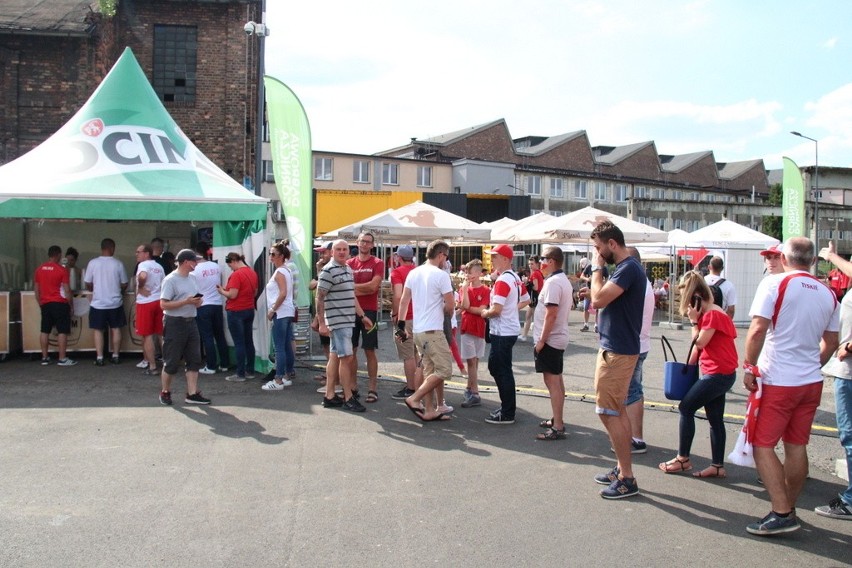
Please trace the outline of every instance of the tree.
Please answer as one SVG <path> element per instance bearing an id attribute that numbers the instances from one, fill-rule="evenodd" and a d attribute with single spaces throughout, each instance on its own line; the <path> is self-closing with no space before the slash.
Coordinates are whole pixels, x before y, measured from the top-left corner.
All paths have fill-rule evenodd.
<path id="1" fill-rule="evenodd" d="M 780 240 L 782 239 L 782 218 L 774 215 L 763 217 L 763 225 L 764 233 Z M 768 205 L 779 206 L 783 205 L 783 193 L 781 184 L 774 184 L 770 189 L 768 201 Z"/>

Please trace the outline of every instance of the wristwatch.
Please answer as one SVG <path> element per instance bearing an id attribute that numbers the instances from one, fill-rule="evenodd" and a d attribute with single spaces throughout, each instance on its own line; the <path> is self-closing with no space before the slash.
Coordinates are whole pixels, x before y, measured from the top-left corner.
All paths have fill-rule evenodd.
<path id="1" fill-rule="evenodd" d="M 594 266 L 591 270 L 591 272 L 601 271 L 603 267 L 601 266 Z"/>

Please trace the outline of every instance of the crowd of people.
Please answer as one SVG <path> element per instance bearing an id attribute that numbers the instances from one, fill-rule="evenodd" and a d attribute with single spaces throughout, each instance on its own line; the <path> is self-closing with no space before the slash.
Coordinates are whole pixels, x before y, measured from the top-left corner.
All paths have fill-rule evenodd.
<path id="1" fill-rule="evenodd" d="M 693 325 L 693 343 L 688 362 L 699 366 L 700 377 L 679 403 L 680 421 L 676 456 L 658 465 L 666 475 L 690 472 L 696 412 L 703 407 L 710 427 L 711 461 L 694 477 L 725 479 L 726 432 L 723 420 L 726 398 L 741 367 L 744 387 L 760 399 L 760 415 L 747 431 L 757 469 L 771 499 L 771 512 L 745 528 L 751 534 L 772 535 L 797 530 L 796 502 L 807 472 L 807 445 L 815 412 L 821 401 L 823 373 L 833 375 L 840 440 L 852 471 L 852 332 L 852 301 L 847 296 L 840 305 L 836 293 L 808 273 L 817 258 L 812 241 L 794 237 L 781 246 L 762 250 L 766 271 L 749 309 L 751 320 L 743 354 L 737 354 L 734 316 L 737 301 L 735 285 L 723 277 L 724 259 L 711 258 L 707 275 L 690 270 L 679 283 L 679 311 Z M 406 383 L 395 395 L 420 422 L 452 420 L 455 409 L 444 399 L 444 385 L 457 365 L 467 377 L 461 408 L 480 407 L 480 362 L 487 357 L 487 369 L 497 388 L 500 405 L 483 419 L 490 425 L 512 425 L 517 409 L 513 351 L 516 341 L 532 340 L 534 364 L 550 396 L 551 416 L 541 421 L 538 441 L 565 440 L 563 360 L 569 345 L 568 319 L 577 299 L 561 247 L 543 246 L 540 255 L 530 258 L 528 275 L 515 273 L 513 247 L 501 243 L 489 249 L 488 276 L 483 259 L 475 258 L 461 266 L 461 282 L 454 287 L 450 272 L 448 242 L 430 242 L 419 265 L 413 247 L 403 244 L 394 252 L 389 278 L 392 288 L 391 315 L 397 354 L 403 365 Z M 205 259 L 209 244 L 179 251 L 171 268 L 163 265 L 151 243 L 136 247 L 136 333 L 144 338 L 144 373 L 161 375 L 160 403 L 171 405 L 171 383 L 181 364 L 186 372 L 186 404 L 210 404 L 198 389 L 198 374 L 222 373 L 230 368 L 223 330 L 222 307 L 234 345 L 236 371 L 225 380 L 241 383 L 256 376 L 252 327 L 259 289 L 257 274 L 237 252 L 229 253 L 224 260 L 232 272 L 223 286 L 218 264 Z M 631 456 L 648 451 L 642 429 L 644 401 L 642 367 L 650 349 L 650 325 L 662 287 L 648 279 L 637 250 L 626 245 L 620 228 L 604 221 L 593 230 L 594 256 L 581 260 L 578 279 L 586 332 L 592 313 L 600 346 L 594 367 L 595 408 L 615 454 L 615 466 L 595 477 L 604 499 L 622 499 L 640 494 Z M 372 254 L 376 238 L 368 232 L 360 233 L 354 250 L 342 239 L 317 248 L 316 276 L 309 288 L 316 290 L 314 327 L 329 358 L 320 388 L 323 407 L 365 412 L 358 385 L 358 347 L 365 353 L 367 376 L 365 403 L 377 403 L 379 290 L 385 274 L 384 262 Z M 120 329 L 126 325 L 121 299 L 129 283 L 122 264 L 113 258 L 116 243 L 104 238 L 101 256 L 89 262 L 81 281 L 93 292 L 89 318 L 96 340 L 96 366 L 105 364 L 105 331 L 110 330 L 111 363 L 119 363 Z M 294 375 L 293 323 L 296 317 L 294 276 L 286 241 L 271 246 L 272 274 L 264 289 L 275 354 L 275 371 L 263 389 L 276 392 L 292 385 Z M 55 326 L 59 336 L 59 365 L 73 365 L 63 340 L 73 308 L 68 269 L 60 264 L 61 248 L 49 248 L 47 262 L 36 270 L 36 295 L 42 308 L 43 363 L 48 364 L 47 336 Z M 816 513 L 834 518 L 852 519 L 852 485 Z M 845 274 L 852 275 L 852 263 L 836 255 L 832 245 L 820 254 Z M 783 461 L 775 450 L 780 441 L 784 444 Z"/>

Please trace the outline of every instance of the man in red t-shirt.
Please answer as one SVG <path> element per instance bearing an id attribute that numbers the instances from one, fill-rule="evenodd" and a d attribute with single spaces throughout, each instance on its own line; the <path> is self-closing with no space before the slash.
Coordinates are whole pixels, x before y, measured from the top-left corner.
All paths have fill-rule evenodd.
<path id="1" fill-rule="evenodd" d="M 407 314 L 398 314 L 399 304 L 404 288 L 405 281 L 408 275 L 416 266 L 414 262 L 414 249 L 408 245 L 403 245 L 397 248 L 396 254 L 399 259 L 400 265 L 391 271 L 390 276 L 393 292 L 393 298 L 391 312 L 392 324 L 396 331 L 398 321 L 404 321 L 407 334 L 405 338 L 395 335 L 395 341 L 398 355 L 403 364 L 407 385 L 391 396 L 395 399 L 405 399 L 412 395 L 417 389 L 422 376 L 418 377 L 418 370 L 415 345 L 413 339 L 413 303 L 409 304 Z"/>
<path id="2" fill-rule="evenodd" d="M 519 338 L 521 342 L 527 341 L 532 322 L 533 322 L 535 308 L 537 305 L 538 294 L 542 290 L 544 282 L 544 278 L 540 269 L 540 259 L 538 255 L 534 255 L 529 258 L 528 264 L 530 273 L 525 283 L 530 299 L 530 303 L 524 311 L 525 314 L 523 330 Z"/>
<path id="3" fill-rule="evenodd" d="M 384 262 L 372 255 L 371 251 L 375 241 L 374 236 L 368 232 L 362 232 L 357 239 L 358 255 L 348 260 L 347 264 L 352 270 L 354 277 L 356 298 L 365 315 L 372 322 L 378 322 L 378 297 L 382 279 L 384 275 Z M 367 361 L 368 381 L 368 395 L 364 402 L 372 403 L 378 400 L 377 387 L 378 365 L 376 353 L 378 346 L 378 329 L 376 324 L 372 329 L 365 329 L 360 318 L 356 318 L 356 324 L 352 334 L 352 344 L 356 355 L 352 357 L 353 373 L 357 390 L 357 348 L 359 344 L 359 339 L 363 337 L 362 347 Z"/>
<path id="4" fill-rule="evenodd" d="M 63 251 L 59 246 L 53 245 L 48 248 L 48 260 L 37 268 L 34 275 L 34 292 L 41 309 L 40 343 L 42 354 L 41 365 L 47 365 L 51 362 L 48 353 L 50 331 L 55 327 L 58 335 L 58 366 L 72 366 L 77 363 L 66 356 L 67 343 L 67 337 L 70 332 L 71 317 L 73 312 L 73 297 L 70 290 L 68 270 L 59 263 Z"/>

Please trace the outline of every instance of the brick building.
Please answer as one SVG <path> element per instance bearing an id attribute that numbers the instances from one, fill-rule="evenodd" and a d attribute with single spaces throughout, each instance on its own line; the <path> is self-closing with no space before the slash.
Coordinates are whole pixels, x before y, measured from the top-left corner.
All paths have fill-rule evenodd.
<path id="1" fill-rule="evenodd" d="M 205 155 L 239 182 L 254 177 L 256 108 L 258 75 L 258 39 L 246 35 L 242 28 L 247 21 L 260 21 L 261 0 L 119 0 L 115 15 L 100 13 L 99 1 L 63 0 L 0 0 L 0 165 L 13 160 L 47 139 L 82 106 L 126 47 L 130 47 L 172 117 Z"/>

